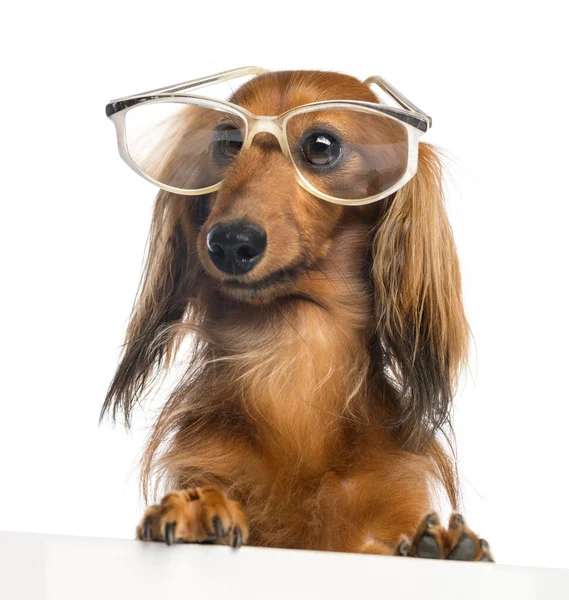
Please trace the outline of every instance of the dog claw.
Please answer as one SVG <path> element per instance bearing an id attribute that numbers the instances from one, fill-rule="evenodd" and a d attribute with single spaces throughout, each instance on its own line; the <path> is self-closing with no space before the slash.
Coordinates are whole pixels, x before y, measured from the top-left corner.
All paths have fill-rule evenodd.
<path id="1" fill-rule="evenodd" d="M 426 532 L 422 537 L 417 544 L 417 555 L 422 558 L 439 559 L 441 558 L 441 550 L 437 541 L 431 534 Z"/>
<path id="2" fill-rule="evenodd" d="M 145 521 L 143 526 L 142 535 L 142 539 L 145 541 L 149 541 L 151 540 L 152 530 L 152 522 L 151 517 L 148 517 Z"/>
<path id="3" fill-rule="evenodd" d="M 402 539 L 397 548 L 397 555 L 400 556 L 407 556 L 409 552 L 410 548 L 410 544 L 408 540 L 404 538 L 405 539 Z"/>
<path id="4" fill-rule="evenodd" d="M 413 542 L 413 546 L 411 554 L 420 558 L 439 559 L 443 558 L 443 541 L 441 536 L 439 516 L 435 513 L 431 513 L 426 516 L 419 528 Z"/>
<path id="5" fill-rule="evenodd" d="M 217 539 L 221 539 L 225 537 L 226 536 L 221 519 L 217 516 L 216 515 L 213 519 L 213 524 L 215 531 L 216 537 Z"/>
<path id="6" fill-rule="evenodd" d="M 488 562 L 493 563 L 495 562 L 491 554 L 489 543 L 483 538 L 479 539 L 480 548 L 482 551 L 482 555 L 479 560 L 479 562 Z"/>
<path id="7" fill-rule="evenodd" d="M 450 560 L 473 561 L 477 553 L 476 542 L 466 534 L 463 534 L 456 545 L 448 555 L 446 559 Z"/>
<path id="8" fill-rule="evenodd" d="M 170 546 L 171 545 L 175 542 L 175 531 L 176 523 L 174 522 L 170 522 L 166 524 L 165 533 L 165 540 L 166 544 Z"/>
<path id="9" fill-rule="evenodd" d="M 435 514 L 431 514 L 427 519 L 426 523 L 426 527 L 429 528 L 439 525 L 439 520 L 437 515 Z"/>
<path id="10" fill-rule="evenodd" d="M 234 548 L 238 548 L 242 546 L 243 540 L 242 532 L 240 528 L 236 527 L 234 530 L 233 534 L 232 547 Z"/>
<path id="11" fill-rule="evenodd" d="M 464 525 L 465 522 L 463 517 L 462 515 L 458 513 L 454 513 L 452 517 L 452 521 L 457 525 Z"/>

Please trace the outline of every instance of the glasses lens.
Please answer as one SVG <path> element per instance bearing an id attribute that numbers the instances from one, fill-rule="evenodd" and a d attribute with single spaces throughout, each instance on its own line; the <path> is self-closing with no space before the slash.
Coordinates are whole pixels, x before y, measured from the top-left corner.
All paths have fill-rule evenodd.
<path id="1" fill-rule="evenodd" d="M 125 120 L 127 149 L 131 158 L 141 171 L 159 183 L 186 191 L 197 190 L 218 184 L 223 178 L 226 170 L 240 150 L 245 136 L 245 122 L 241 117 L 220 109 L 205 107 L 193 104 L 170 102 L 142 103 L 126 112 Z"/>
<path id="2" fill-rule="evenodd" d="M 294 163 L 308 183 L 320 192 L 339 199 L 358 200 L 381 194 L 401 181 L 407 170 L 409 144 L 407 128 L 397 120 L 383 114 L 364 109 L 322 109 L 293 115 L 287 122 L 286 127 L 288 143 Z"/>

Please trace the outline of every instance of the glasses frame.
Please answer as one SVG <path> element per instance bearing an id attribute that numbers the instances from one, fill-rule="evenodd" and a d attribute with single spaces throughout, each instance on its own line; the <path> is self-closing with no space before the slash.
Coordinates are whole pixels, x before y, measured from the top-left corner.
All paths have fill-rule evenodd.
<path id="1" fill-rule="evenodd" d="M 106 115 L 115 125 L 120 156 L 135 172 L 161 189 L 181 195 L 196 196 L 210 193 L 219 190 L 224 180 L 209 187 L 189 190 L 178 188 L 159 182 L 144 172 L 131 157 L 128 148 L 126 133 L 126 116 L 129 110 L 141 104 L 162 103 L 172 102 L 199 106 L 233 114 L 242 120 L 245 128 L 243 150 L 248 149 L 257 133 L 269 133 L 276 137 L 284 155 L 291 159 L 295 169 L 298 183 L 311 194 L 325 201 L 343 205 L 365 205 L 389 196 L 402 187 L 414 176 L 417 171 L 419 140 L 432 125 L 432 119 L 404 96 L 384 79 L 378 76 L 371 76 L 363 82 L 369 86 L 376 85 L 397 103 L 399 108 L 378 103 L 350 100 L 330 100 L 311 103 L 296 107 L 276 116 L 256 116 L 240 106 L 230 102 L 193 94 L 181 93 L 237 78 L 270 72 L 266 69 L 251 66 L 231 70 L 173 85 L 113 100 L 106 105 Z M 304 176 L 291 156 L 286 130 L 287 121 L 295 115 L 324 110 L 350 110 L 379 113 L 404 125 L 408 135 L 408 156 L 406 173 L 393 185 L 379 194 L 359 199 L 347 199 L 331 196 L 318 190 Z"/>

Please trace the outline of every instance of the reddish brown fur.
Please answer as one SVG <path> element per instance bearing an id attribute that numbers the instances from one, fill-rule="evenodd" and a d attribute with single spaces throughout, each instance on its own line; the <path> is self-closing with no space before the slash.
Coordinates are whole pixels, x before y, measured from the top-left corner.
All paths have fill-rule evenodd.
<path id="1" fill-rule="evenodd" d="M 458 502 L 454 462 L 433 436 L 448 422 L 448 409 L 457 374 L 466 355 L 468 331 L 462 308 L 458 263 L 442 200 L 439 159 L 432 147 L 422 144 L 418 175 L 392 198 L 362 207 L 343 207 L 318 200 L 298 185 L 292 165 L 270 134 L 260 134 L 231 167 L 220 191 L 200 200 L 159 192 L 156 205 L 145 277 L 128 332 L 124 356 L 104 406 L 124 410 L 127 421 L 133 404 L 171 361 L 184 334 L 193 333 L 195 344 L 186 375 L 165 405 L 149 440 L 143 468 L 145 488 L 156 474 L 169 490 L 215 485 L 243 506 L 250 526 L 249 542 L 254 545 L 380 553 L 393 553 L 402 533 L 412 537 L 423 516 L 432 509 L 432 486 L 441 481 L 454 505 Z M 277 115 L 299 104 L 328 99 L 377 100 L 368 87 L 352 77 L 324 72 L 283 72 L 259 76 L 238 91 L 232 100 L 258 115 Z M 215 222 L 241 218 L 256 221 L 266 229 L 269 242 L 266 256 L 242 281 L 256 282 L 282 269 L 298 269 L 259 291 L 233 288 L 210 261 L 205 244 L 206 233 Z"/>

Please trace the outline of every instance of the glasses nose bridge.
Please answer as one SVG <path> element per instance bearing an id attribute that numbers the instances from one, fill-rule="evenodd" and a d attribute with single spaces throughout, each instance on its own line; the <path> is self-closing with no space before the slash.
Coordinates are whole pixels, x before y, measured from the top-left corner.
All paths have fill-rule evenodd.
<path id="1" fill-rule="evenodd" d="M 251 122 L 245 145 L 247 149 L 251 144 L 255 136 L 260 133 L 267 133 L 273 135 L 278 141 L 282 151 L 285 156 L 289 155 L 288 147 L 283 127 L 279 117 L 269 116 L 258 116 Z"/>

